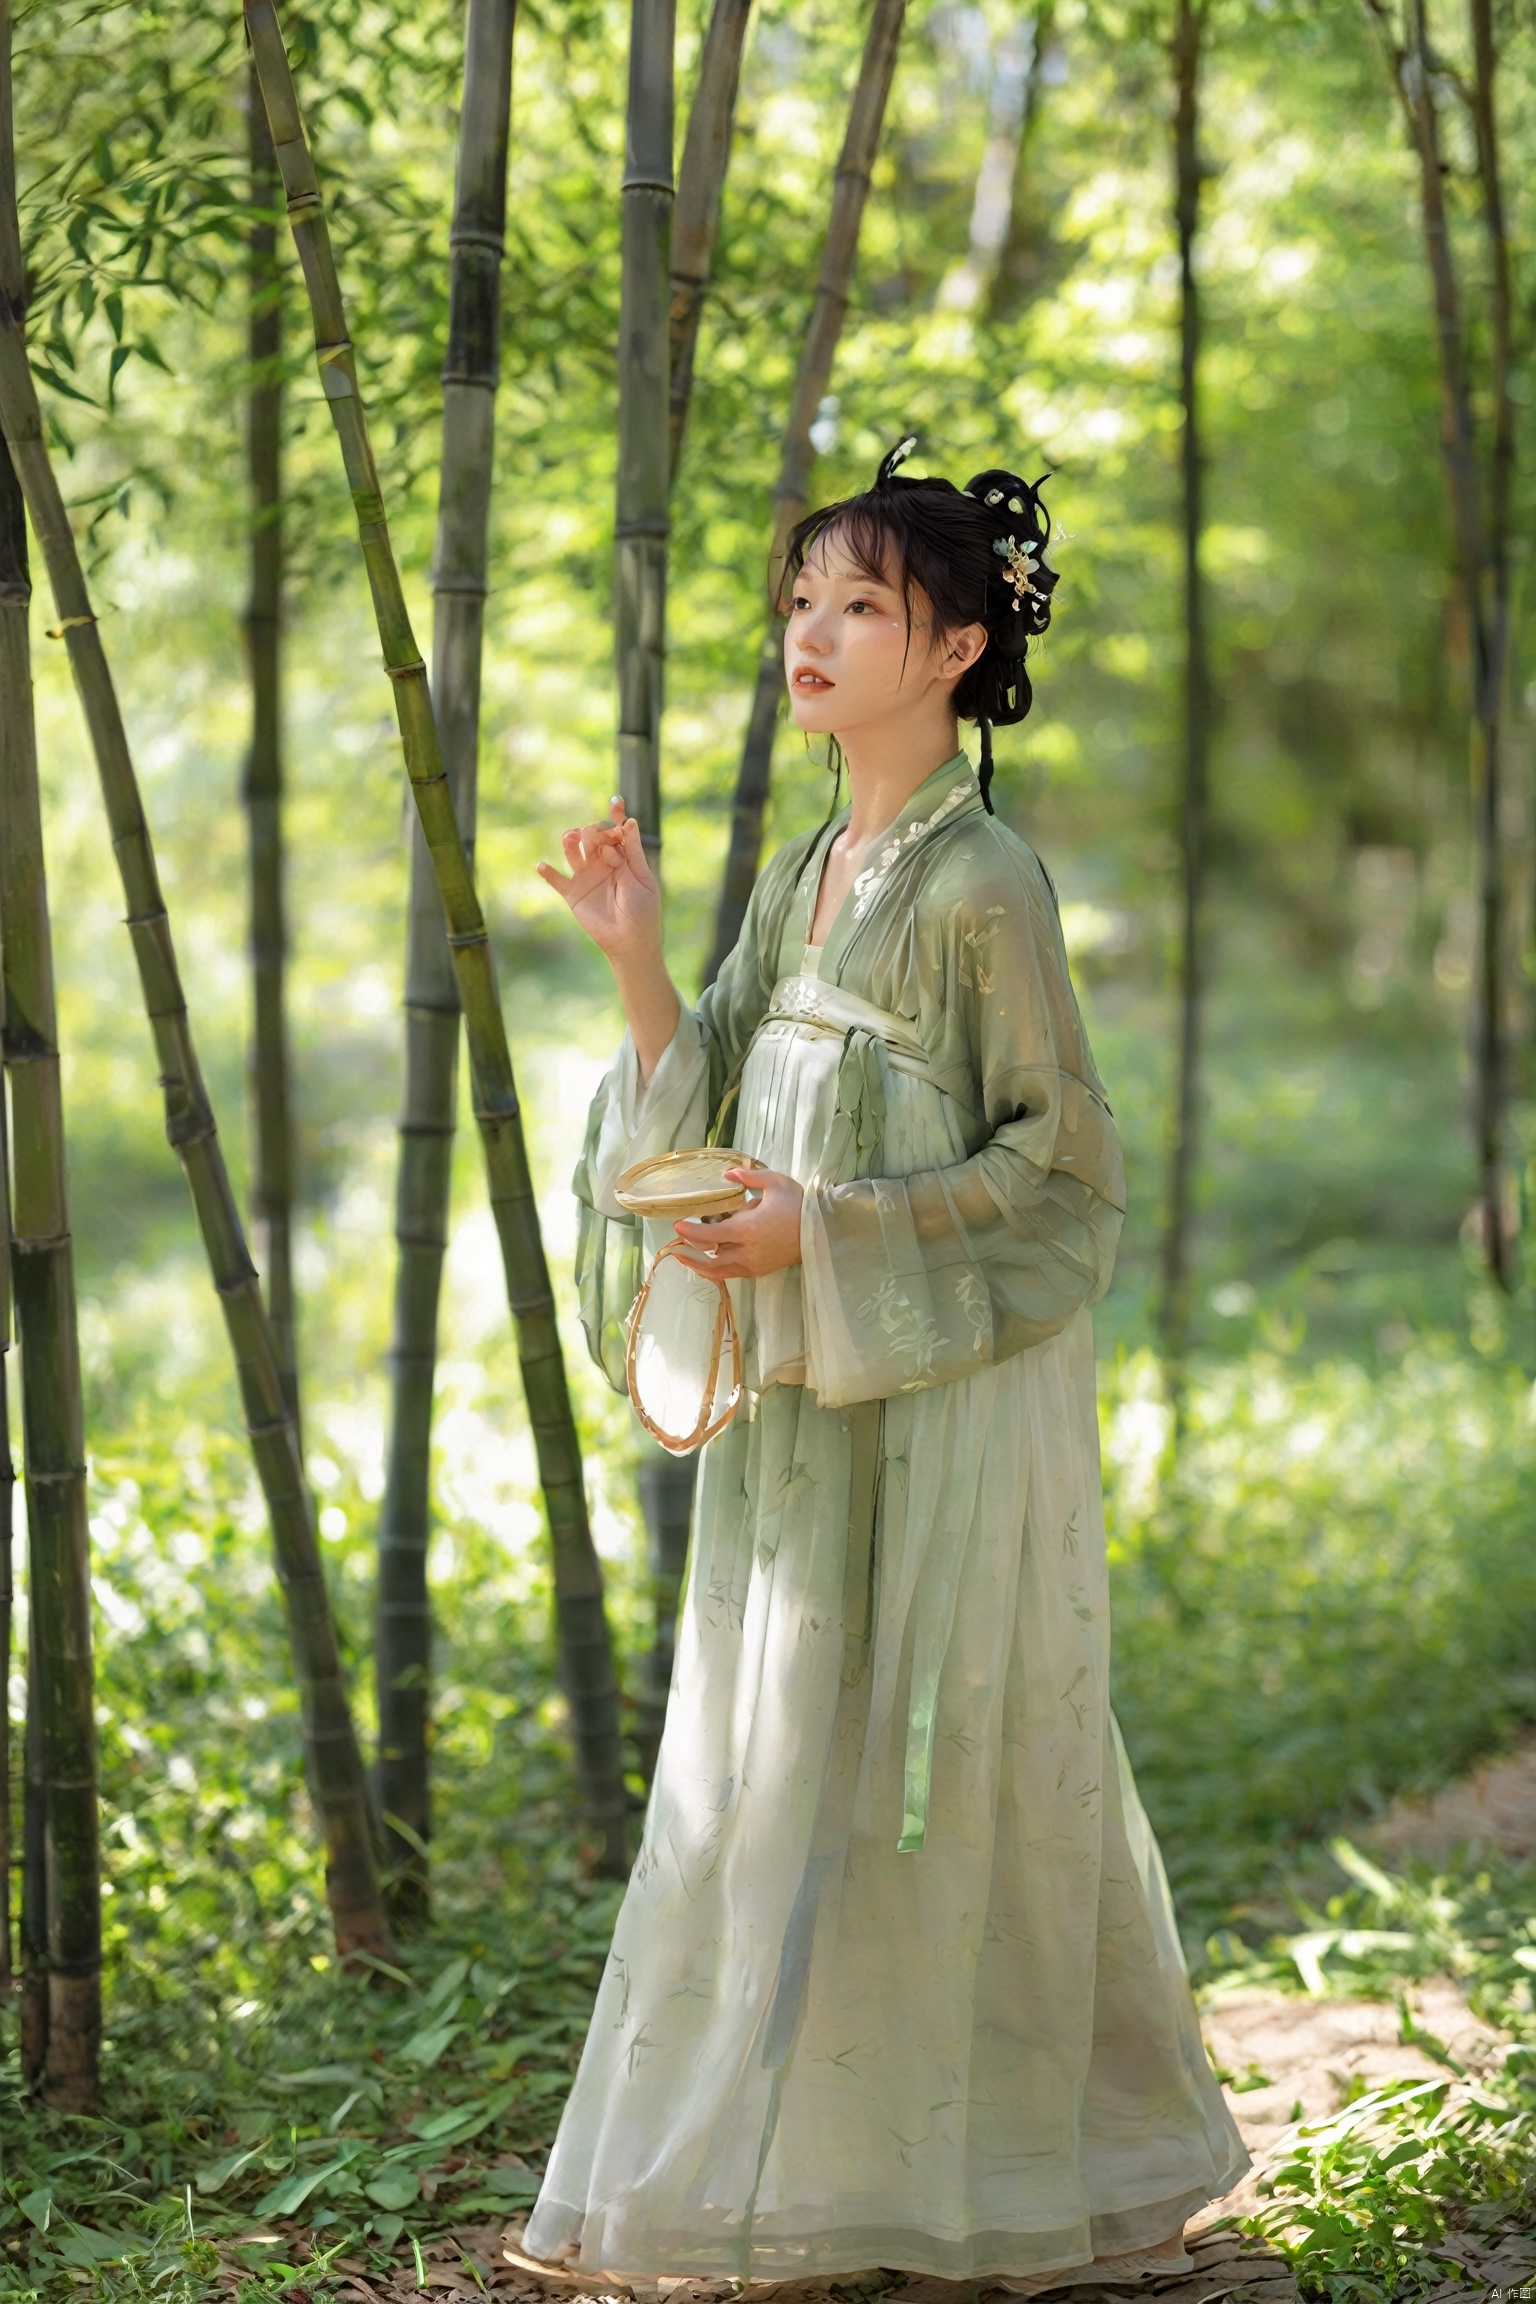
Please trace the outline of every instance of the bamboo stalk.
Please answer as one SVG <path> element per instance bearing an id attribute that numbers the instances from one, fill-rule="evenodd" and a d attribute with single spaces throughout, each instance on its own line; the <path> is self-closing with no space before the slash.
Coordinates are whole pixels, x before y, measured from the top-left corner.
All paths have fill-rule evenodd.
<path id="1" fill-rule="evenodd" d="M 1434 93 L 1436 67 L 1423 0 L 1406 0 L 1406 39 L 1400 42 L 1387 0 L 1365 0 L 1368 14 L 1380 32 L 1418 167 L 1421 223 L 1431 287 L 1442 396 L 1441 442 L 1455 541 L 1457 581 L 1466 620 L 1470 660 L 1469 730 L 1479 947 L 1471 1011 L 1474 1136 L 1485 1255 L 1491 1277 L 1505 1290 L 1513 1285 L 1513 1247 L 1504 1218 L 1504 1109 L 1505 1101 L 1503 895 L 1500 837 L 1502 721 L 1509 629 L 1508 519 L 1513 459 L 1512 411 L 1508 397 L 1511 350 L 1508 257 L 1497 147 L 1492 24 L 1471 0 L 1476 83 L 1472 108 L 1492 273 L 1490 304 L 1495 412 L 1490 504 L 1485 511 L 1463 297 L 1445 201 L 1445 173 Z"/>
<path id="2" fill-rule="evenodd" d="M 589 1823 L 600 1839 L 602 1868 L 616 1874 L 625 1868 L 625 1798 L 612 1651 L 604 1608 L 602 1574 L 587 1518 L 582 1465 L 489 940 L 442 759 L 425 669 L 411 628 L 390 538 L 320 195 L 273 0 L 246 0 L 246 21 L 287 197 L 289 217 L 311 304 L 320 373 L 344 458 L 387 671 L 393 684 L 405 762 L 444 909 L 470 1054 L 479 1126 L 551 1534 L 557 1638 Z"/>
<path id="3" fill-rule="evenodd" d="M 23 2086 L 32 2091 L 42 2086 L 47 2046 L 46 1794 L 41 1734 L 41 1708 L 36 1683 L 37 1642 L 29 1608 L 26 1666 L 27 1697 L 23 1761 L 22 1876 L 18 1934 L 20 1970 L 20 2061 Z M 0 772 L 7 751 L 31 711 L 29 632 L 30 591 L 24 502 L 4 442 L 0 438 L 0 660 L 26 675 L 16 711 L 8 695 L 0 692 Z M 10 0 L 0 0 L 0 288 L 24 295 L 25 273 L 15 215 Z M 5 1212 L 7 1300 L 13 1310 L 12 1225 L 8 1156 Z M 7 1417 L 5 1439 L 12 1503 L 15 1489 Z M 0 857 L 9 842 L 0 814 Z M 0 951 L 3 947 L 4 919 L 0 911 Z M 3 777 L 0 773 L 0 811 L 3 807 Z M 3 1003 L 3 972 L 0 968 L 0 999 Z"/>
<path id="4" fill-rule="evenodd" d="M 753 701 L 735 793 L 729 847 L 706 982 L 711 982 L 737 940 L 758 869 L 779 705 L 783 691 L 782 627 L 775 610 L 788 533 L 807 508 L 814 451 L 810 431 L 827 390 L 847 310 L 863 215 L 893 76 L 905 10 L 905 0 L 875 0 L 834 182 L 829 224 L 811 316 L 800 359 L 773 498 L 774 526 L 769 562 L 769 595 L 775 609 L 759 653 Z"/>
<path id="5" fill-rule="evenodd" d="M 12 1916 L 12 1750 L 9 1687 L 14 1635 L 14 1503 L 16 1475 L 10 1442 L 9 1357 L 13 1334 L 11 1252 L 11 1171 L 7 1101 L 0 1089 L 0 1996 L 8 2000 L 14 1987 Z M 13 564 L 10 527 L 20 502 L 13 474 L 0 490 L 0 625 L 13 613 L 6 571 Z M 0 1054 L 5 1046 L 4 974 L 0 966 Z M 10 700 L 0 686 L 0 721 L 5 717 Z M 0 635 L 0 667 L 9 655 L 8 641 Z M 0 914 L 0 952 L 4 942 L 4 920 Z"/>
<path id="6" fill-rule="evenodd" d="M 1044 61 L 1051 51 L 1055 26 L 1055 0 L 1037 0 L 1030 28 L 1028 56 L 1019 115 L 1014 136 L 1007 217 L 986 291 L 986 314 L 993 323 L 1018 313 L 1038 287 L 1043 269 L 1040 247 L 1046 228 L 1034 194 L 1033 147 L 1041 106 Z"/>
<path id="7" fill-rule="evenodd" d="M 405 1925 L 418 1925 L 427 1911 L 431 1818 L 429 1746 L 432 1630 L 426 1571 L 431 1522 L 430 1458 L 441 1274 L 447 1238 L 452 1150 L 455 1127 L 460 1007 L 436 881 L 419 822 L 412 814 L 406 977 L 406 1079 L 400 1120 L 395 1222 L 397 1257 L 391 1350 L 391 1408 L 385 1491 L 380 1515 L 375 1657 L 379 1732 L 379 1779 L 392 1913 Z M 500 271 L 504 247 L 511 80 L 516 0 L 469 0 L 450 260 L 450 313 L 435 554 L 432 691 L 455 814 L 468 854 L 473 852 L 488 527 L 500 334 Z"/>
<path id="8" fill-rule="evenodd" d="M 38 1653 L 30 1616 L 30 1591 L 26 1663 L 26 1718 L 24 1727 L 22 1873 L 18 1933 L 20 1969 L 20 2066 L 24 2088 L 37 2093 L 43 2084 L 47 2053 L 48 2005 L 46 1839 L 46 1788 L 41 1728 L 41 1699 L 38 1686 Z"/>
<path id="9" fill-rule="evenodd" d="M 1501 844 L 1503 739 L 1512 615 L 1510 535 L 1515 459 L 1513 314 L 1510 255 L 1501 167 L 1496 81 L 1499 60 L 1490 0 L 1469 0 L 1474 66 L 1472 105 L 1484 231 L 1489 260 L 1488 305 L 1492 412 L 1484 589 L 1488 653 L 1476 709 L 1480 737 L 1473 781 L 1478 863 L 1479 969 L 1474 1031 L 1475 1124 L 1488 1262 L 1497 1285 L 1510 1292 L 1516 1281 L 1515 1227 L 1506 1209 L 1505 1115 L 1509 1083 L 1504 1010 L 1506 1001 L 1505 898 Z"/>
<path id="10" fill-rule="evenodd" d="M 1183 595 L 1185 632 L 1183 777 L 1180 804 L 1182 883 L 1178 976 L 1179 1028 L 1162 1239 L 1159 1323 L 1163 1348 L 1176 1395 L 1189 1334 L 1191 1201 L 1199 1147 L 1200 1075 L 1205 957 L 1204 925 L 1211 700 L 1204 585 L 1200 557 L 1203 532 L 1205 451 L 1201 425 L 1200 372 L 1202 317 L 1195 253 L 1200 221 L 1199 82 L 1206 15 L 1204 0 L 1177 0 L 1173 45 L 1175 209 L 1179 254 L 1179 302 Z"/>
<path id="11" fill-rule="evenodd" d="M 710 271 L 731 144 L 743 51 L 752 0 L 714 0 L 686 131 L 670 234 L 669 389 L 670 478 L 675 480 L 691 400 L 697 338 Z"/>
<path id="12" fill-rule="evenodd" d="M 249 594 L 245 622 L 251 684 L 252 734 L 242 791 L 248 820 L 250 946 L 253 993 L 253 1031 L 249 1067 L 253 1123 L 252 1228 L 283 1390 L 297 1433 L 300 1427 L 292 1256 L 294 1157 L 285 980 L 287 949 L 284 883 L 281 618 L 282 596 L 282 315 L 276 227 L 277 171 L 259 95 L 252 80 L 246 92 L 251 202 L 257 217 L 248 238 L 248 345 L 250 364 L 247 452 L 251 513 Z"/>
<path id="13" fill-rule="evenodd" d="M 183 1166 L 235 1358 L 248 1433 L 269 1516 L 302 1707 L 311 1796 L 318 1811 L 326 1854 L 326 1888 L 339 1954 L 385 1954 L 389 1946 L 374 1865 L 370 1809 L 293 1421 L 283 1391 L 270 1327 L 197 1059 L 151 840 L 121 715 L 68 518 L 44 442 L 37 399 L 12 304 L 0 294 L 0 418 L 42 551 L 91 741 L 127 906 L 127 919 L 164 1096 L 167 1135 Z"/>
<path id="14" fill-rule="evenodd" d="M 674 192 L 672 171 L 675 0 L 632 0 L 623 202 L 616 525 L 616 653 L 619 696 L 619 788 L 653 860 L 660 851 L 660 725 L 662 716 L 671 463 L 668 251 Z"/>
<path id="15" fill-rule="evenodd" d="M 685 139 L 670 233 L 669 388 L 669 493 L 675 483 L 693 387 L 697 341 L 728 165 L 750 0 L 715 0 L 705 38 Z M 647 1440 L 638 1482 L 649 1552 L 652 1635 L 640 1672 L 635 1737 L 642 1775 L 649 1786 L 659 1746 L 671 1678 L 677 1608 L 685 1562 L 696 1462 L 671 1456 Z M 664 629 L 664 589 L 655 614 L 658 629 Z M 660 837 L 658 772 L 656 840 Z"/>
<path id="16" fill-rule="evenodd" d="M 22 1423 L 28 1519 L 29 1731 L 35 1718 L 28 1925 L 29 1998 L 27 2056 L 47 2102 L 64 2110 L 92 2111 L 97 2099 L 101 2021 L 100 1892 L 84 1424 L 51 942 L 34 728 L 29 640 L 30 584 L 20 462 L 13 449 L 0 452 L 0 885 L 5 1011 L 4 1063 L 10 1080 L 14 1156 L 11 1277 L 24 1360 Z M 6 341 L 26 364 L 12 301 L 25 297 L 25 273 L 16 221 L 9 0 L 0 0 L 0 303 L 7 317 Z"/>

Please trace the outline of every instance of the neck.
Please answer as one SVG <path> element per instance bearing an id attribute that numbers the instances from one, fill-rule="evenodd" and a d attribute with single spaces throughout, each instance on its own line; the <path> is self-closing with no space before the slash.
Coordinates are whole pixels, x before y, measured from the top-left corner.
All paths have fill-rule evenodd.
<path id="1" fill-rule="evenodd" d="M 907 710 L 888 719 L 865 724 L 839 739 L 848 772 L 850 815 L 845 837 L 852 847 L 884 831 L 897 818 L 916 789 L 959 751 L 958 723 L 946 700 L 940 712 Z"/>

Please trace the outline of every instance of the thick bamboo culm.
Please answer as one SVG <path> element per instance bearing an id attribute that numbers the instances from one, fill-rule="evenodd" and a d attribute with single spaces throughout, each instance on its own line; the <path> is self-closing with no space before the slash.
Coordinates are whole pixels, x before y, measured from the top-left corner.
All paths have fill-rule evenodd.
<path id="1" fill-rule="evenodd" d="M 23 1359 L 22 1420 L 28 1527 L 29 1729 L 33 1729 L 28 1934 L 27 2075 L 60 2110 L 91 2111 L 97 2097 L 101 2023 L 100 1885 L 84 1423 L 51 941 L 33 716 L 29 634 L 30 586 L 22 492 L 27 474 L 13 453 L 0 452 L 0 902 L 5 990 L 5 1064 L 11 1088 L 12 1144 L 11 1280 Z M 0 0 L 0 306 L 6 315 L 5 344 L 27 368 L 15 308 L 25 295 L 25 272 L 16 217 L 9 0 Z"/>
<path id="2" fill-rule="evenodd" d="M 283 810 L 281 613 L 282 594 L 282 316 L 275 213 L 280 188 L 264 112 L 252 75 L 247 90 L 250 196 L 257 217 L 248 238 L 248 356 L 247 458 L 250 499 L 250 586 L 245 622 L 251 689 L 252 729 L 243 787 L 248 827 L 250 949 L 253 996 L 253 1032 L 249 1063 L 252 1122 L 252 1228 L 284 1394 L 298 1431 L 300 1427 L 292 1242 L 295 1171 L 285 979 L 287 952 Z"/>
<path id="3" fill-rule="evenodd" d="M 1179 803 L 1182 874 L 1180 947 L 1178 969 L 1179 1031 L 1161 1245 L 1160 1337 L 1176 1391 L 1189 1332 L 1192 1196 L 1198 1152 L 1204 977 L 1204 933 L 1211 700 L 1201 546 L 1204 516 L 1204 452 L 1200 403 L 1201 305 L 1195 258 L 1202 184 L 1199 99 L 1206 0 L 1178 0 L 1173 47 L 1174 204 L 1180 269 L 1180 347 L 1182 560 L 1185 638 L 1183 771 Z"/>
<path id="4" fill-rule="evenodd" d="M 0 1354 L 0 1547 L 0 1667 L 9 1690 L 14 1640 L 14 1504 L 16 1473 L 9 1441 L 9 1344 Z M 15 1987 L 14 1947 L 11 1911 L 13 1856 L 12 1741 L 7 1697 L 4 1720 L 0 1722 L 0 1850 L 0 1892 L 5 1900 L 0 1905 L 0 1989 L 8 1999 Z"/>
<path id="5" fill-rule="evenodd" d="M 441 755 L 425 668 L 410 624 L 390 538 L 319 190 L 273 0 L 247 0 L 245 14 L 314 320 L 317 360 L 351 488 L 386 668 L 392 681 L 405 761 L 445 913 L 474 1079 L 476 1109 L 551 1536 L 557 1641 L 587 1819 L 599 1843 L 601 1868 L 616 1876 L 626 1870 L 626 1810 L 615 1673 L 604 1603 L 602 1571 L 588 1522 L 582 1463 L 489 940 Z"/>
<path id="6" fill-rule="evenodd" d="M 8 1998 L 14 1987 L 12 1915 L 12 1751 L 9 1693 L 14 1634 L 14 1506 L 16 1474 L 10 1443 L 9 1378 L 13 1332 L 11 1267 L 9 1122 L 6 1097 L 0 1091 L 0 1686 L 6 1697 L 0 1705 L 0 1993 Z M 0 624 L 7 620 L 18 604 L 8 596 L 10 553 L 6 536 L 0 533 Z M 4 489 L 5 510 L 0 512 L 0 523 L 13 518 L 20 504 L 20 490 L 11 473 Z M 0 967 L 0 1053 L 5 1045 L 4 979 Z M 9 641 L 0 635 L 0 667 L 8 661 Z M 5 714 L 10 700 L 0 684 L 0 720 Z M 0 917 L 0 951 L 3 947 L 4 923 Z"/>
<path id="7" fill-rule="evenodd" d="M 671 471 L 669 313 L 669 243 L 674 194 L 673 175 L 675 0 L 632 0 L 622 230 L 615 597 L 616 657 L 619 700 L 619 787 L 629 813 L 638 821 L 646 850 L 655 860 L 661 843 L 660 754 Z"/>
<path id="8" fill-rule="evenodd" d="M 715 0 L 700 59 L 679 172 L 670 236 L 669 391 L 670 479 L 674 486 L 693 388 L 697 339 L 711 267 L 731 146 L 750 0 Z M 640 1462 L 638 1488 L 647 1532 L 653 1636 L 642 1662 L 636 1693 L 635 1742 L 644 1779 L 649 1785 L 658 1751 L 671 1679 L 677 1607 L 684 1566 L 697 1460 L 657 1449 Z"/>
<path id="9" fill-rule="evenodd" d="M 163 1090 L 167 1135 L 183 1166 L 236 1363 L 247 1429 L 269 1516 L 301 1703 L 310 1786 L 325 1846 L 327 1895 L 339 1954 L 384 1955 L 389 1947 L 375 1865 L 370 1807 L 294 1424 L 284 1396 L 270 1326 L 197 1059 L 151 840 L 121 714 L 68 518 L 45 445 L 36 394 L 12 306 L 0 297 L 0 417 L 40 544 L 90 736 L 126 902 L 128 924 Z M 22 1304 L 23 1354 L 28 1356 L 25 1308 Z"/>
<path id="10" fill-rule="evenodd" d="M 0 919 L 3 928 L 6 1024 L 4 1046 L 13 1120 L 11 1279 L 23 1355 L 22 1419 L 28 1514 L 28 1643 L 37 1713 L 30 1799 L 34 1841 L 44 1861 L 28 1887 L 29 2076 L 52 2101 L 76 2110 L 94 2102 L 100 2029 L 100 1954 L 94 1710 L 83 1414 L 52 959 L 32 709 L 25 540 L 19 489 L 8 454 L 0 447 Z"/>
<path id="11" fill-rule="evenodd" d="M 688 120 L 670 232 L 669 387 L 670 476 L 675 480 L 691 400 L 698 333 L 710 272 L 730 149 L 751 0 L 714 0 Z"/>
<path id="12" fill-rule="evenodd" d="M 774 523 L 769 563 L 770 624 L 759 653 L 753 699 L 734 798 L 728 853 L 706 982 L 712 982 L 738 938 L 758 868 L 783 680 L 781 623 L 777 615 L 777 593 L 789 531 L 807 509 L 814 454 L 811 430 L 830 383 L 834 359 L 846 315 L 863 216 L 893 76 L 905 12 L 905 0 L 874 0 L 834 184 L 828 230 L 812 309 L 782 443 L 779 472 L 773 499 Z"/>
<path id="13" fill-rule="evenodd" d="M 391 1398 L 385 1486 L 379 1524 L 375 1662 L 379 1728 L 378 1773 L 391 1911 L 403 1925 L 415 1925 L 426 1913 L 431 1822 L 429 1746 L 432 1632 L 427 1567 L 431 1522 L 431 1444 L 441 1278 L 447 1235 L 456 1105 L 460 1008 L 437 885 L 419 821 L 412 810 L 405 1000 L 407 1062 L 399 1131 L 395 1223 L 397 1257 L 390 1360 Z M 500 272 L 504 248 L 511 79 L 516 0 L 469 0 L 450 257 L 449 342 L 443 377 L 444 412 L 435 554 L 432 695 L 454 809 L 467 854 L 473 855 L 484 611 L 500 328 Z"/>

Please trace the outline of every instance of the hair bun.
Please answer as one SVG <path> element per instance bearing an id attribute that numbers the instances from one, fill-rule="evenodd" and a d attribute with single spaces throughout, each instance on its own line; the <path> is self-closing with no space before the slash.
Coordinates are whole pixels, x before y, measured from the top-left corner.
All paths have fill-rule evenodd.
<path id="1" fill-rule="evenodd" d="M 874 485 L 876 489 L 888 486 L 896 476 L 899 468 L 910 456 L 918 446 L 918 435 L 908 434 L 896 443 L 883 458 L 879 466 Z"/>
<path id="2" fill-rule="evenodd" d="M 989 589 L 986 620 L 993 647 L 1002 660 L 1023 656 L 1029 638 L 1043 635 L 1049 624 L 1057 574 L 1044 563 L 1044 552 L 1050 538 L 1050 522 L 1040 494 L 1046 475 L 1032 483 L 1002 468 L 991 468 L 975 476 L 963 491 L 982 507 L 992 531 L 992 550 L 999 562 L 998 583 Z"/>

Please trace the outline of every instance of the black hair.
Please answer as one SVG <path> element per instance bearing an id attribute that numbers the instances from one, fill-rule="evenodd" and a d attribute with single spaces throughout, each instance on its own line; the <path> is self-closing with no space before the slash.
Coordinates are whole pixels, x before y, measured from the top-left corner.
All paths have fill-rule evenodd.
<path id="1" fill-rule="evenodd" d="M 919 591 L 927 601 L 933 641 L 973 623 L 984 624 L 988 638 L 981 654 L 955 684 L 956 715 L 980 726 L 980 791 L 989 814 L 993 767 L 992 726 L 1021 722 L 1032 707 L 1032 687 L 1024 664 L 1029 641 L 1047 631 L 1058 574 L 1043 561 L 1051 527 L 1039 493 L 1044 480 L 1032 483 L 997 467 L 980 472 L 961 489 L 945 478 L 903 478 L 897 469 L 917 444 L 910 436 L 885 455 L 871 489 L 813 511 L 796 524 L 788 538 L 779 600 L 817 545 L 834 532 L 851 557 L 873 580 L 887 581 L 895 557 L 910 631 L 913 591 Z"/>

